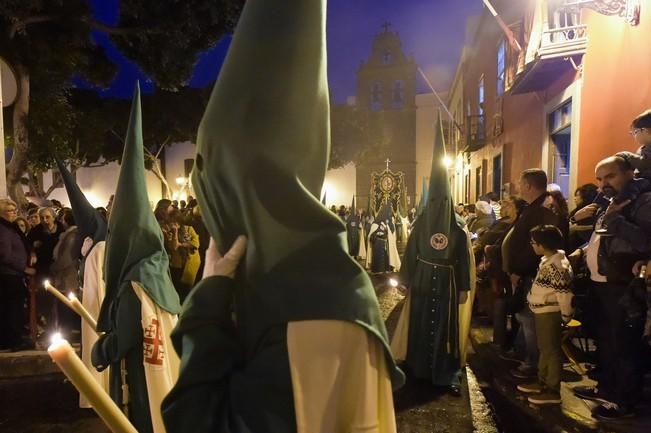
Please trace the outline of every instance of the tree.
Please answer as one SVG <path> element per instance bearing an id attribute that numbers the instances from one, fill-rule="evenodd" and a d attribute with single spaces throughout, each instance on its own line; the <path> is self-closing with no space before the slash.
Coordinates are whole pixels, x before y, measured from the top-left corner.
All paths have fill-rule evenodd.
<path id="1" fill-rule="evenodd" d="M 175 90 L 182 86 L 190 75 L 199 53 L 211 47 L 227 32 L 232 31 L 245 0 L 224 0 L 219 2 L 208 0 L 124 0 L 119 6 L 119 18 L 116 24 L 105 23 L 94 19 L 89 0 L 4 0 L 0 5 L 0 53 L 11 66 L 17 77 L 19 95 L 11 110 L 11 134 L 7 143 L 14 148 L 12 157 L 7 166 L 7 185 L 9 194 L 21 204 L 26 203 L 20 180 L 28 170 L 32 172 L 48 167 L 44 153 L 54 152 L 68 156 L 89 145 L 80 129 L 87 128 L 81 125 L 95 124 L 101 130 L 112 121 L 105 110 L 75 111 L 72 98 L 73 77 L 78 76 L 100 87 L 109 85 L 116 72 L 116 68 L 103 48 L 95 42 L 93 35 L 106 34 L 126 57 L 132 60 L 161 88 Z M 91 148 L 82 156 L 87 161 L 98 160 L 108 148 L 100 146 Z"/>
<path id="2" fill-rule="evenodd" d="M 331 153 L 329 163 L 329 169 L 339 168 L 351 162 L 358 164 L 369 161 L 375 155 L 382 154 L 382 150 L 389 143 L 385 130 L 382 126 L 382 112 L 376 113 L 367 110 L 361 109 L 353 105 L 332 105 L 331 110 Z"/>

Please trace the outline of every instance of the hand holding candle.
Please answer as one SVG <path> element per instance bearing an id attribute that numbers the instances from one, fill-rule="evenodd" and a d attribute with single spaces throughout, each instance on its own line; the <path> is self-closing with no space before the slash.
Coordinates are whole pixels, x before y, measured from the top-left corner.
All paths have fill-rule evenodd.
<path id="1" fill-rule="evenodd" d="M 95 411 L 113 433 L 138 433 L 136 429 L 104 390 L 100 386 L 76 354 L 68 342 L 56 333 L 48 350 L 49 355 L 80 393 L 86 397 Z"/>

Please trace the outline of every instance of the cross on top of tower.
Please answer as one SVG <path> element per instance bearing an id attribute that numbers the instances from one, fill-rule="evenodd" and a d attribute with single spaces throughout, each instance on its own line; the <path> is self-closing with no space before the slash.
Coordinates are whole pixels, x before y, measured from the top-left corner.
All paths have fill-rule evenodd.
<path id="1" fill-rule="evenodd" d="M 384 29 L 384 33 L 388 33 L 391 25 L 392 24 L 387 21 L 386 21 L 380 26 Z"/>
<path id="2" fill-rule="evenodd" d="M 388 157 L 385 162 L 386 162 L 386 169 L 389 170 L 389 164 L 391 161 Z"/>

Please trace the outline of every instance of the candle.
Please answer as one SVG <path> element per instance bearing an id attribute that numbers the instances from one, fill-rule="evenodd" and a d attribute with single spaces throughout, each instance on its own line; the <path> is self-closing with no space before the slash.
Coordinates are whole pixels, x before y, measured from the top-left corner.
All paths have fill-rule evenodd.
<path id="1" fill-rule="evenodd" d="M 136 429 L 104 390 L 100 386 L 76 354 L 68 342 L 59 335 L 55 335 L 52 340 L 52 344 L 48 347 L 48 354 L 80 393 L 84 395 L 90 403 L 95 411 L 113 433 L 138 433 Z"/>
<path id="2" fill-rule="evenodd" d="M 69 300 L 57 289 L 53 286 L 50 284 L 49 280 L 45 280 L 44 283 L 45 290 L 53 295 L 70 308 L 74 310 Z"/>
<path id="3" fill-rule="evenodd" d="M 93 317 L 88 311 L 80 302 L 74 293 L 70 292 L 68 296 L 71 308 L 80 315 L 93 330 L 96 331 L 97 325 L 96 321 Z"/>

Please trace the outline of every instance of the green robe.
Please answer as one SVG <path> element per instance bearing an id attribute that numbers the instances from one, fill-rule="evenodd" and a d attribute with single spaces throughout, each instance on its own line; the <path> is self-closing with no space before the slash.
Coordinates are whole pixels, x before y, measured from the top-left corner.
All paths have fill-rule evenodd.
<path id="1" fill-rule="evenodd" d="M 163 415 L 168 432 L 219 433 L 295 432 L 294 404 L 286 337 L 287 324 L 281 324 L 269 328 L 260 338 L 257 344 L 247 351 L 243 349 L 241 335 L 230 320 L 232 301 L 235 291 L 235 281 L 225 277 L 211 277 L 200 282 L 193 290 L 184 304 L 183 311 L 172 338 L 176 351 L 183 354 L 179 381 L 163 403 Z"/>
<path id="2" fill-rule="evenodd" d="M 444 386 L 459 385 L 460 361 L 459 355 L 458 308 L 459 292 L 470 288 L 467 243 L 464 232 L 454 232 L 450 240 L 451 259 L 445 260 L 431 258 L 419 251 L 414 236 L 410 238 L 403 263 L 402 276 L 410 291 L 411 299 L 408 344 L 406 363 L 408 370 L 415 378 L 430 380 L 433 384 Z"/>
<path id="3" fill-rule="evenodd" d="M 408 242 L 402 269 L 402 278 L 411 293 L 410 315 L 406 364 L 414 377 L 430 380 L 434 385 L 449 386 L 458 386 L 460 369 L 459 332 L 459 315 L 458 310 L 459 292 L 470 290 L 470 257 L 467 245 L 467 235 L 457 220 L 450 191 L 449 175 L 443 163 L 445 152 L 444 134 L 440 117 L 434 148 L 429 187 L 422 210 L 418 215 Z"/>
<path id="4" fill-rule="evenodd" d="M 109 380 L 111 397 L 120 408 L 124 406 L 121 374 L 123 358 L 127 373 L 126 380 L 128 388 L 128 414 L 130 420 L 139 433 L 151 433 L 152 429 L 146 382 L 143 364 L 143 331 L 141 321 L 141 303 L 134 291 L 130 282 L 124 282 L 110 308 L 110 318 L 113 330 L 102 335 L 93 347 L 92 354 L 92 363 L 100 372 L 110 366 Z"/>

